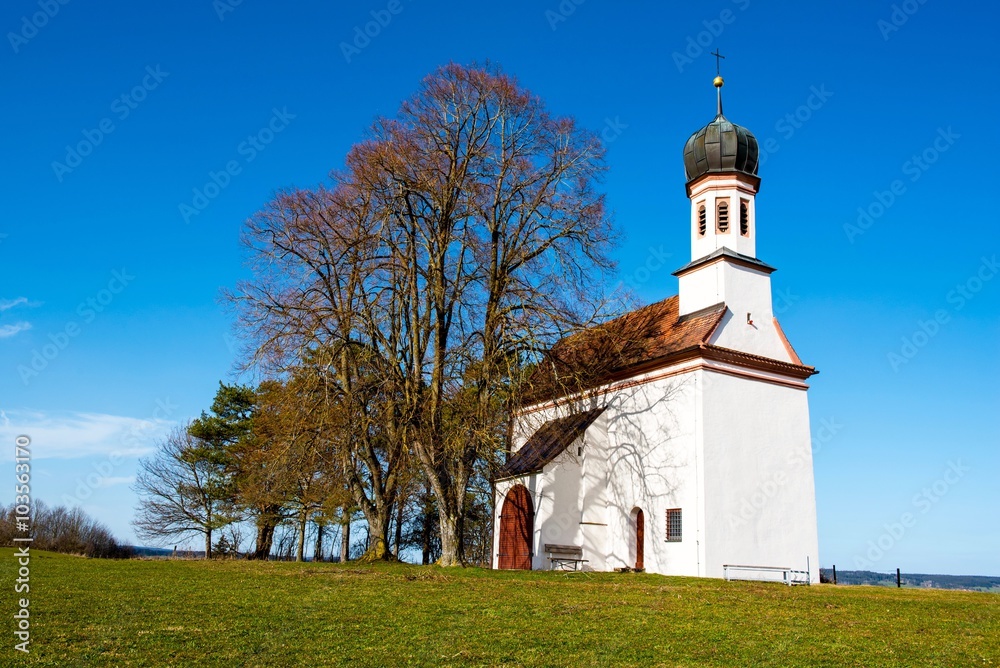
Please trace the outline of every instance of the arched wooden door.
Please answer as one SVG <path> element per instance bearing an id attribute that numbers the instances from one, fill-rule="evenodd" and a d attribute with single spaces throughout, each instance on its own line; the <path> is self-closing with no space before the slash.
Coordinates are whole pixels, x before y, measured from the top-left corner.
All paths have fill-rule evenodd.
<path id="1" fill-rule="evenodd" d="M 635 521 L 636 551 L 636 559 L 634 568 L 637 570 L 644 570 L 644 512 L 639 508 L 636 513 Z"/>
<path id="2" fill-rule="evenodd" d="M 531 570 L 533 524 L 534 516 L 533 505 L 529 491 L 522 485 L 516 485 L 507 494 L 502 507 L 500 522 L 499 551 L 498 565 L 500 569 L 512 569 Z"/>

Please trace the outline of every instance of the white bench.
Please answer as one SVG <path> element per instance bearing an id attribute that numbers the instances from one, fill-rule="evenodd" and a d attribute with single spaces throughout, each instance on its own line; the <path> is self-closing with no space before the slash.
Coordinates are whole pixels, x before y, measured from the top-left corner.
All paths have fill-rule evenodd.
<path id="1" fill-rule="evenodd" d="M 584 563 L 590 561 L 582 558 L 583 554 L 582 547 L 569 545 L 545 544 L 544 548 L 550 562 L 552 570 L 569 570 L 576 571 L 580 569 Z"/>
<path id="2" fill-rule="evenodd" d="M 725 581 L 750 581 L 780 582 L 789 586 L 796 585 L 810 585 L 809 571 L 797 570 L 787 567 L 734 565 L 723 565 Z"/>

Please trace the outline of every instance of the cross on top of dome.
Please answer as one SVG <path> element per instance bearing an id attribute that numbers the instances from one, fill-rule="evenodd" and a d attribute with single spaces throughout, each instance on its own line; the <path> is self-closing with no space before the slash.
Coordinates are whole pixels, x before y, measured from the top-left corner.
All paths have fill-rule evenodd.
<path id="1" fill-rule="evenodd" d="M 718 50 L 710 55 L 716 56 L 717 66 L 717 75 L 713 82 L 717 92 L 717 115 L 711 122 L 691 135 L 684 147 L 684 160 L 686 176 L 689 183 L 705 174 L 716 173 L 737 172 L 757 176 L 759 149 L 758 141 L 749 130 L 726 119 L 723 114 L 721 91 L 724 81 L 721 75 L 721 59 L 725 58 Z"/>

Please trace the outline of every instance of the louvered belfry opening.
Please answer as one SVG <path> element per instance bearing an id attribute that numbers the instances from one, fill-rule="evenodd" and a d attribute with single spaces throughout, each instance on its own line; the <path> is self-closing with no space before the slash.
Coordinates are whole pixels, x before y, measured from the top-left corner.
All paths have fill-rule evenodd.
<path id="1" fill-rule="evenodd" d="M 722 233 L 728 232 L 729 228 L 729 206 L 728 202 L 724 200 L 720 200 L 717 205 L 717 223 L 718 231 Z"/>
<path id="2" fill-rule="evenodd" d="M 507 494 L 502 507 L 500 522 L 499 551 L 498 567 L 502 569 L 531 570 L 534 511 L 530 493 L 525 486 L 520 484 L 514 486 Z"/>
<path id="3" fill-rule="evenodd" d="M 698 231 L 699 235 L 704 236 L 707 230 L 707 211 L 704 202 L 698 206 Z"/>
<path id="4" fill-rule="evenodd" d="M 746 200 L 741 200 L 740 205 L 740 234 L 744 236 L 749 236 L 749 202 Z"/>

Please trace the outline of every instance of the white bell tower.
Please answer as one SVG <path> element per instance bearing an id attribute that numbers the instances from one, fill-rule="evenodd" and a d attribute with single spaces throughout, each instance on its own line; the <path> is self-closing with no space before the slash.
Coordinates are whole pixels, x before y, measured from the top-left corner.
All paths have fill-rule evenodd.
<path id="1" fill-rule="evenodd" d="M 691 201 L 691 237 L 692 259 L 703 257 L 724 247 L 746 256 L 755 257 L 756 253 L 755 207 L 754 201 L 760 179 L 737 172 L 731 174 L 707 174 L 688 185 L 688 196 Z"/>
<path id="2" fill-rule="evenodd" d="M 679 315 L 684 316 L 724 302 L 729 311 L 715 343 L 741 351 L 782 360 L 790 360 L 772 311 L 770 275 L 775 269 L 757 258 L 756 247 L 757 223 L 755 200 L 761 181 L 757 174 L 759 149 L 757 140 L 749 130 L 730 121 L 723 116 L 721 90 L 724 82 L 720 75 L 713 80 L 717 91 L 717 115 L 710 123 L 690 136 L 684 150 L 687 195 L 691 203 L 690 230 L 692 261 L 673 274 L 679 278 Z"/>

